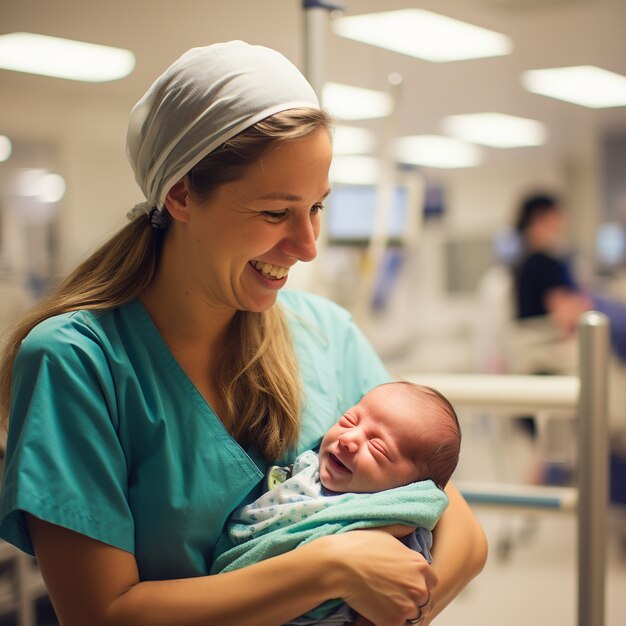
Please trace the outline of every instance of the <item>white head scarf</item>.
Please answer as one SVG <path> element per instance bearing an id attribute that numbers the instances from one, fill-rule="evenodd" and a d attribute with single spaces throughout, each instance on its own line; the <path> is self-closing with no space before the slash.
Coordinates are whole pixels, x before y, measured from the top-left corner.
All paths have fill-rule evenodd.
<path id="1" fill-rule="evenodd" d="M 279 52 L 262 46 L 251 45 L 241 41 L 232 41 L 192 49 L 185 53 L 158 78 L 132 110 L 128 126 L 126 151 L 137 181 L 147 200 L 128 213 L 131 219 L 139 212 L 149 212 L 154 207 L 162 211 L 168 191 L 199 161 L 230 138 L 259 121 L 276 113 L 293 108 L 320 108 L 315 92 L 297 68 Z"/>

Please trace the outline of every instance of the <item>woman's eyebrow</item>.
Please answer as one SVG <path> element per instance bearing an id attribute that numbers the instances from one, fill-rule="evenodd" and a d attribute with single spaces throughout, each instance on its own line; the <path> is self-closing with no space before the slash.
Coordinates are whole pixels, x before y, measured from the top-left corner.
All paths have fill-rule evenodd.
<path id="1" fill-rule="evenodd" d="M 297 202 L 302 201 L 302 198 L 299 196 L 287 193 L 279 192 L 272 192 L 258 197 L 257 196 L 256 200 L 279 200 L 291 202 Z M 330 188 L 323 195 L 319 200 L 324 200 L 331 192 Z"/>

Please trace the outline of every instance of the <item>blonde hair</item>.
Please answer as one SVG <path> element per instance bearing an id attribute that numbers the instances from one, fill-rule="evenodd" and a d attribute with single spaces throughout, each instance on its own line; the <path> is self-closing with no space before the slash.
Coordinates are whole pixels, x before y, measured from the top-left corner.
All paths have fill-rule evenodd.
<path id="1" fill-rule="evenodd" d="M 225 422 L 231 429 L 231 434 L 243 447 L 253 447 L 267 460 L 277 459 L 298 442 L 301 387 L 297 362 L 287 321 L 280 307 L 276 305 L 263 313 L 237 312 L 229 327 L 228 345 L 232 347 L 219 369 L 217 384 L 227 410 Z M 9 337 L 0 364 L 0 418 L 5 429 L 9 419 L 13 365 L 22 341 L 37 324 L 53 316 L 78 309 L 107 310 L 122 306 L 139 296 L 152 280 L 158 263 L 163 239 L 168 232 L 152 228 L 146 216 L 142 215 L 126 226 L 104 244 L 68 276 L 53 293 L 32 310 L 15 328 Z M 279 113 L 259 122 L 228 141 L 206 157 L 189 172 L 190 192 L 200 198 L 208 198 L 218 186 L 241 177 L 249 165 L 256 161 L 269 146 L 277 142 L 302 138 L 319 129 L 332 130 L 331 118 L 324 111 L 313 109 L 294 109 Z"/>

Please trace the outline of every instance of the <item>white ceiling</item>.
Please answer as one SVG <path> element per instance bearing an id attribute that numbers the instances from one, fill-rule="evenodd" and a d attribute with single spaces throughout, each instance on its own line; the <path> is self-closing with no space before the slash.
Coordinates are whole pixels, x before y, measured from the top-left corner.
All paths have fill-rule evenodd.
<path id="1" fill-rule="evenodd" d="M 492 111 L 538 119 L 548 126 L 549 142 L 545 147 L 508 150 L 487 149 L 487 160 L 517 160 L 565 156 L 613 132 L 626 133 L 626 107 L 593 110 L 525 92 L 519 83 L 522 70 L 590 63 L 626 76 L 626 0 L 345 0 L 346 15 L 411 7 L 424 8 L 509 35 L 514 41 L 514 54 L 498 58 L 434 64 L 337 37 L 329 31 L 326 43 L 326 79 L 377 89 L 387 89 L 387 75 L 398 71 L 403 77 L 397 134 L 440 133 L 443 115 Z M 0 70 L 0 92 L 22 90 L 52 104 L 70 98 L 75 102 L 130 108 L 152 81 L 172 61 L 189 47 L 237 38 L 274 47 L 304 67 L 304 13 L 301 0 L 178 0 L 172 3 L 153 0 L 0 0 L 0 32 L 28 31 L 129 48 L 136 54 L 137 66 L 132 75 L 114 83 L 85 84 Z M 370 126 L 380 130 L 382 122 L 370 122 Z"/>

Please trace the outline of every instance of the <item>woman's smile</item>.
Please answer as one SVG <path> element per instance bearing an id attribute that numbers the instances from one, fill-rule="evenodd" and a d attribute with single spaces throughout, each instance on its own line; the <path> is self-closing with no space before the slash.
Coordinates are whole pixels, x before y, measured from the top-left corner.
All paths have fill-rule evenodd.
<path id="1" fill-rule="evenodd" d="M 271 280 L 279 280 L 287 276 L 290 268 L 272 264 L 266 262 L 254 260 L 250 262 L 251 266 L 264 277 Z"/>

